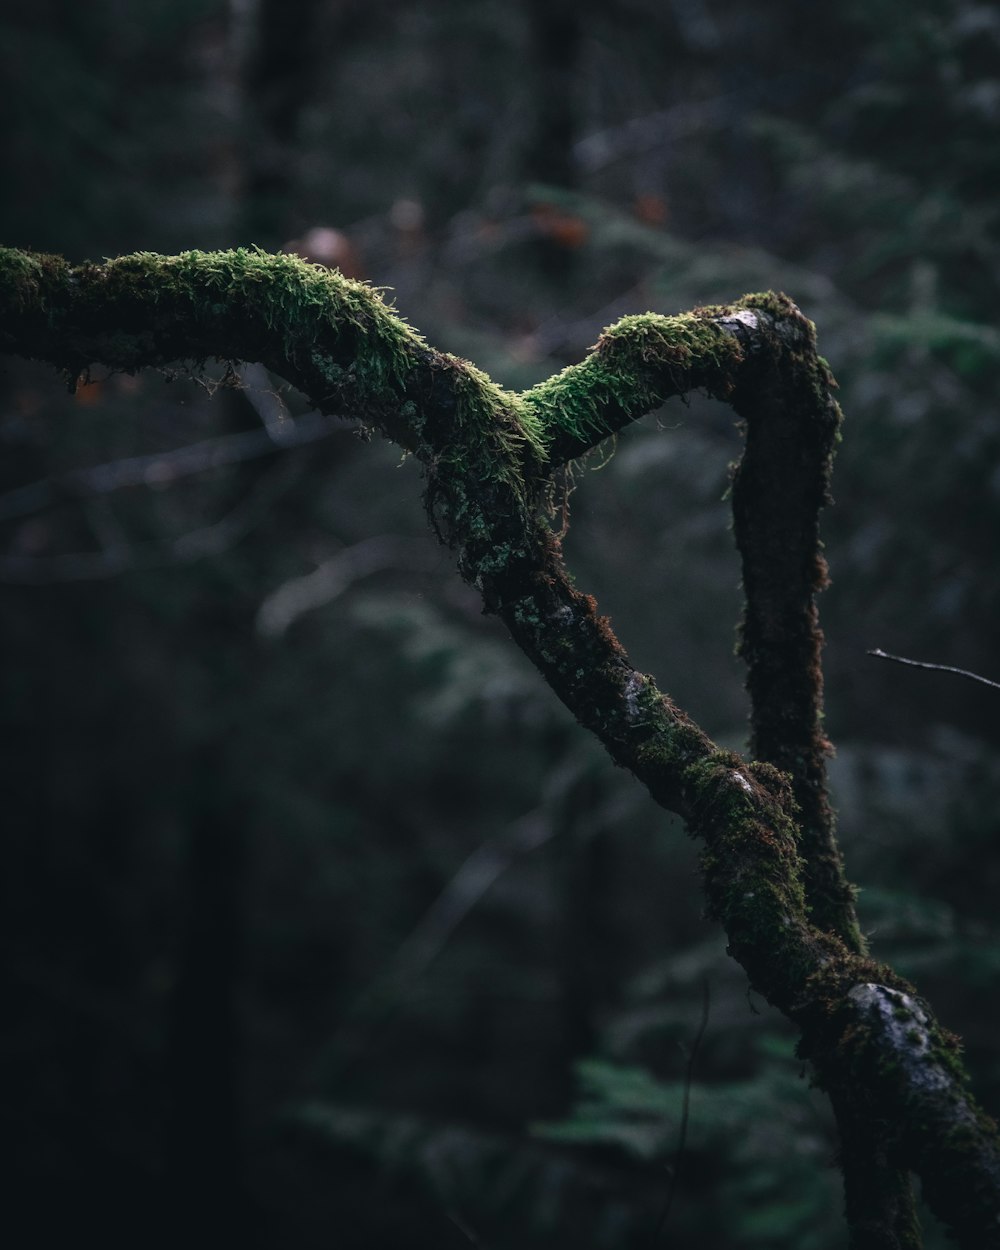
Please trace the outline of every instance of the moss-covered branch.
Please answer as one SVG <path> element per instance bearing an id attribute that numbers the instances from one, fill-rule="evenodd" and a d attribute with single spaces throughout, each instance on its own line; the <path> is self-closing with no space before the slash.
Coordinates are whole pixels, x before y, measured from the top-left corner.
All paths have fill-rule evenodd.
<path id="1" fill-rule="evenodd" d="M 0 350 L 51 362 L 71 380 L 92 362 L 128 371 L 181 358 L 259 360 L 297 386 L 324 412 L 349 413 L 414 453 L 426 468 L 428 515 L 470 581 L 578 720 L 702 840 L 707 901 L 754 986 L 797 1025 L 820 1084 L 830 1090 L 845 1146 L 881 1169 L 889 1199 L 880 1203 L 860 1185 L 848 1202 L 856 1246 L 879 1244 L 862 1227 L 878 1227 L 886 1245 L 916 1245 L 901 1172 L 918 1171 L 932 1206 L 965 1246 L 1000 1246 L 1000 1149 L 995 1128 L 966 1092 L 956 1041 L 943 1032 L 907 983 L 866 956 L 834 837 L 825 786 L 816 592 L 825 581 L 817 530 L 839 418 L 828 370 L 816 353 L 812 327 L 787 298 L 768 294 L 675 317 L 629 316 L 607 331 L 587 359 L 520 396 L 504 391 L 469 363 L 433 350 L 369 288 L 291 257 L 243 251 L 163 257 L 147 253 L 74 268 L 61 259 L 0 249 Z M 742 636 L 752 702 L 754 763 L 718 749 L 645 674 L 637 673 L 593 599 L 572 586 L 542 507 L 551 470 L 672 396 L 700 387 L 730 402 L 747 425 L 747 448 L 735 480 L 734 511 L 748 601 Z"/>

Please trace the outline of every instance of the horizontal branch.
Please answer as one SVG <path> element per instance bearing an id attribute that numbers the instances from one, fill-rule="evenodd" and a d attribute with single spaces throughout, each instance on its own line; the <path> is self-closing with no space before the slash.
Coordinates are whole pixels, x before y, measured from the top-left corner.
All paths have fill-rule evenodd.
<path id="1" fill-rule="evenodd" d="M 80 372 L 95 361 L 126 373 L 179 360 L 259 361 L 294 384 L 323 412 L 349 412 L 413 452 L 422 447 L 427 413 L 435 415 L 440 434 L 454 434 L 471 407 L 491 412 L 494 428 L 483 433 L 511 455 L 526 447 L 541 452 L 540 432 L 527 418 L 522 424 L 513 415 L 508 395 L 467 362 L 434 350 L 386 304 L 376 289 L 295 257 L 249 249 L 210 253 L 193 251 L 178 256 L 138 253 L 97 264 L 69 265 L 63 258 L 0 248 L 0 351 L 47 361 L 63 371 L 71 385 Z"/>
<path id="2" fill-rule="evenodd" d="M 38 585 L 107 579 L 129 572 L 189 564 L 217 556 L 233 547 L 262 522 L 275 502 L 292 484 L 299 471 L 293 461 L 284 460 L 272 467 L 258 479 L 243 498 L 216 522 L 165 539 L 130 543 L 117 538 L 94 550 L 42 556 L 0 555 L 0 584 Z"/>
<path id="3" fill-rule="evenodd" d="M 321 413 L 348 413 L 415 454 L 427 468 L 427 506 L 436 531 L 458 552 L 461 574 L 495 600 L 487 585 L 494 574 L 533 563 L 530 535 L 551 468 L 578 455 L 668 398 L 698 387 L 727 398 L 788 340 L 800 339 L 805 322 L 786 298 L 752 296 L 731 307 L 702 309 L 682 316 L 625 318 L 605 333 L 587 360 L 520 396 L 503 390 L 470 363 L 431 348 L 370 287 L 295 257 L 245 249 L 174 256 L 140 253 L 97 264 L 70 265 L 61 258 L 0 248 L 0 350 L 50 362 L 71 382 L 93 361 L 126 373 L 180 359 L 258 361 L 299 388 Z"/>
<path id="4" fill-rule="evenodd" d="M 411 451 L 441 451 L 458 432 L 475 442 L 463 419 L 479 415 L 495 427 L 477 435 L 509 454 L 531 452 L 535 469 L 563 464 L 672 397 L 700 388 L 725 400 L 731 397 L 745 363 L 782 345 L 808 347 L 804 318 L 788 316 L 794 306 L 782 296 L 751 296 L 730 307 L 714 307 L 670 317 L 650 313 L 623 318 L 604 333 L 588 358 L 519 396 L 503 390 L 468 362 L 433 349 L 386 304 L 376 289 L 294 256 L 268 254 L 252 249 L 173 256 L 139 253 L 98 264 L 69 265 L 63 258 L 0 248 L 0 351 L 50 362 L 72 382 L 93 361 L 128 373 L 182 359 L 260 361 L 301 389 L 321 412 L 348 412 Z"/>
<path id="5" fill-rule="evenodd" d="M 777 312 L 787 312 L 791 302 L 773 296 L 749 297 L 732 308 L 709 308 L 670 317 L 652 313 L 626 316 L 605 331 L 586 359 L 521 394 L 522 405 L 546 432 L 547 459 L 554 466 L 580 456 L 605 438 L 674 397 L 699 389 L 728 401 L 746 361 L 771 346 Z"/>
<path id="6" fill-rule="evenodd" d="M 328 438 L 342 428 L 333 418 L 316 412 L 282 422 L 280 442 L 272 431 L 263 428 L 218 436 L 164 451 L 123 458 L 41 479 L 0 494 L 0 521 L 17 519 L 67 499 L 105 495 L 130 486 L 164 486 L 178 479 L 266 456 Z"/>

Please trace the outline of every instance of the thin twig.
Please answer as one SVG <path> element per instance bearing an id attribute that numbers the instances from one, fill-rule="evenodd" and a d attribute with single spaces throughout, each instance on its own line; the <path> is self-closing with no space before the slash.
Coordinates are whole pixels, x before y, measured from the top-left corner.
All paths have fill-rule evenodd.
<path id="1" fill-rule="evenodd" d="M 557 834 L 557 824 L 550 818 L 553 805 L 567 794 L 585 772 L 587 756 L 574 753 L 552 774 L 539 805 L 471 852 L 398 948 L 384 970 L 366 986 L 343 1014 L 340 1028 L 328 1042 L 319 1061 L 325 1074 L 335 1069 L 340 1077 L 370 1052 L 373 1039 L 403 1007 L 466 916 L 472 912 L 496 882 L 518 859 L 539 849 Z M 620 817 L 619 795 L 590 811 L 578 826 L 581 833 L 593 831 Z"/>
<path id="2" fill-rule="evenodd" d="M 263 637 L 280 638 L 298 618 L 307 612 L 328 605 L 355 582 L 378 571 L 395 568 L 428 572 L 439 566 L 441 561 L 439 552 L 431 549 L 425 540 L 388 535 L 377 535 L 346 547 L 307 574 L 289 579 L 268 594 L 257 612 L 256 629 Z"/>
<path id="3" fill-rule="evenodd" d="M 119 540 L 98 550 L 37 557 L 21 556 L 0 556 L 0 584 L 37 585 L 106 579 L 126 572 L 188 564 L 226 552 L 249 533 L 262 521 L 277 498 L 291 486 L 300 473 L 300 467 L 293 460 L 281 460 L 260 477 L 241 501 L 218 521 L 171 538 L 142 542 L 130 545 Z"/>
<path id="4" fill-rule="evenodd" d="M 946 672 L 961 676 L 996 689 L 1000 689 L 999 683 L 967 670 L 952 666 L 935 663 L 917 661 L 887 653 L 880 649 L 866 651 L 869 656 L 888 660 L 909 666 L 924 669 Z"/>
<path id="5" fill-rule="evenodd" d="M 653 1234 L 651 1245 L 655 1247 L 667 1222 L 672 1206 L 676 1190 L 681 1165 L 685 1152 L 689 1119 L 690 1095 L 695 1065 L 700 1046 L 708 1024 L 710 1009 L 710 986 L 706 976 L 702 983 L 703 994 L 701 1020 L 689 1056 L 685 1075 L 682 1104 L 682 1110 L 675 1161 L 665 1202 Z"/>
<path id="6" fill-rule="evenodd" d="M 445 1212 L 446 1216 L 474 1247 L 482 1247 L 483 1244 L 478 1236 L 467 1224 L 457 1212 L 453 1210 L 449 1210 Z"/>
<path id="7" fill-rule="evenodd" d="M 280 438 L 265 428 L 218 436 L 166 451 L 125 458 L 30 483 L 0 494 L 0 520 L 16 519 L 49 506 L 63 498 L 108 494 L 124 487 L 169 485 L 176 479 L 231 465 L 326 438 L 346 428 L 337 418 L 318 413 L 309 413 L 282 423 Z"/>

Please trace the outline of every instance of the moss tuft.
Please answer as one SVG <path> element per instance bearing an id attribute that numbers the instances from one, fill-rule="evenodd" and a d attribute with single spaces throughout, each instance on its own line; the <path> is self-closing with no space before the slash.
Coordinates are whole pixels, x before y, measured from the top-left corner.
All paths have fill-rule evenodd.
<path id="1" fill-rule="evenodd" d="M 648 313 L 625 317 L 603 332 L 590 355 L 581 363 L 569 367 L 521 395 L 523 409 L 535 417 L 550 444 L 556 440 L 589 448 L 625 423 L 622 419 L 633 420 L 660 406 L 669 397 L 702 386 L 714 394 L 727 395 L 733 386 L 730 375 L 744 359 L 738 339 L 700 312 L 669 317 Z"/>

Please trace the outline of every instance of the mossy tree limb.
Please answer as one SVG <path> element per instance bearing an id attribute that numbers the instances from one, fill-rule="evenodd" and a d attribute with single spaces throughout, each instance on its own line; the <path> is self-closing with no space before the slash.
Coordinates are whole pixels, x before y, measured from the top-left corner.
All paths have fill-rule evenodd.
<path id="1" fill-rule="evenodd" d="M 143 254 L 74 267 L 59 259 L 0 248 L 0 351 L 49 361 L 71 379 L 93 362 L 126 372 L 182 359 L 259 360 L 303 391 L 320 411 L 350 414 L 412 452 L 425 466 L 429 516 L 470 580 L 577 719 L 704 843 L 703 866 L 708 903 L 754 986 L 797 1025 L 820 1084 L 831 1093 L 845 1149 L 886 1170 L 883 1203 L 858 1187 L 848 1201 L 855 1246 L 874 1244 L 863 1230 L 880 1224 L 902 1246 L 916 1245 L 898 1177 L 907 1168 L 920 1174 L 931 1206 L 965 1246 L 1000 1247 L 1000 1147 L 995 1126 L 975 1105 L 966 1087 L 956 1045 L 903 980 L 865 955 L 833 832 L 824 778 L 818 626 L 813 597 L 824 581 L 816 518 L 825 496 L 837 416 L 828 369 L 816 354 L 811 326 L 784 296 L 757 296 L 675 317 L 633 316 L 608 329 L 588 359 L 521 395 L 504 391 L 469 363 L 433 350 L 369 288 L 293 258 L 246 250 L 167 257 Z M 647 676 L 636 671 L 593 599 L 573 587 L 541 505 L 552 470 L 666 399 L 698 387 L 730 402 L 747 423 L 747 450 L 735 481 L 734 504 L 747 596 L 742 648 L 749 665 L 755 763 L 718 749 Z"/>
<path id="2" fill-rule="evenodd" d="M 823 731 L 822 635 L 814 596 L 827 585 L 827 570 L 819 535 L 819 514 L 828 499 L 834 441 L 839 437 L 840 413 L 832 393 L 835 383 L 817 354 L 814 327 L 791 305 L 776 323 L 772 350 L 758 353 L 752 376 L 742 375 L 730 401 L 744 421 L 745 445 L 732 486 L 734 536 L 741 555 L 745 603 L 739 650 L 748 665 L 747 686 L 751 701 L 751 755 L 789 774 L 798 811 L 805 892 L 811 923 L 840 937 L 851 953 L 864 956 L 867 947 L 857 922 L 854 889 L 846 879 L 827 790 L 826 759 L 831 749 Z M 853 1250 L 911 1250 L 921 1244 L 909 1173 L 894 1163 L 889 1134 L 845 1085 L 831 1088 L 841 1145 L 840 1157 Z"/>

